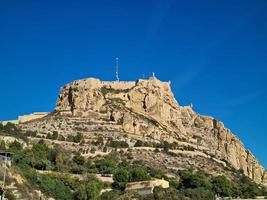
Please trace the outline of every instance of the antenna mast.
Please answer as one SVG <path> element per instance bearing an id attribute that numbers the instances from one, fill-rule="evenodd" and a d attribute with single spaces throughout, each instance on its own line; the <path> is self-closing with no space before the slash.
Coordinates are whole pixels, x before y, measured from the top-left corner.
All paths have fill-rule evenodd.
<path id="1" fill-rule="evenodd" d="M 119 81 L 119 59 L 120 58 L 116 57 L 116 81 Z"/>

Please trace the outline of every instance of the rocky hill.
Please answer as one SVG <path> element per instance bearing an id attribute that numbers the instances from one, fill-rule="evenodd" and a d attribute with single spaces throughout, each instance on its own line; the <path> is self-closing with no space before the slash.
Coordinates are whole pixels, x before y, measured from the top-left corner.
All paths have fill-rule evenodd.
<path id="1" fill-rule="evenodd" d="M 84 143 L 75 145 L 65 142 L 57 141 L 67 148 L 76 148 L 82 151 L 84 156 L 89 155 L 95 140 L 101 136 L 106 143 L 110 138 L 120 141 L 126 141 L 132 149 L 134 160 L 145 163 L 163 167 L 171 172 L 178 169 L 200 169 L 212 174 L 223 174 L 229 177 L 233 177 L 237 171 L 242 172 L 256 182 L 262 184 L 267 184 L 267 174 L 255 157 L 229 129 L 225 128 L 223 123 L 211 117 L 201 115 L 193 110 L 191 106 L 180 106 L 175 99 L 170 87 L 170 82 L 161 82 L 156 77 L 152 77 L 148 80 L 138 80 L 134 82 L 107 82 L 92 78 L 72 82 L 62 87 L 58 98 L 54 112 L 43 118 L 34 120 L 20 125 L 24 130 L 36 131 L 39 136 L 45 137 L 45 134 L 56 132 L 62 137 L 66 138 L 71 135 L 82 134 L 84 138 Z M 165 141 L 175 147 L 166 152 L 156 151 L 153 146 L 133 148 L 136 141 L 141 141 L 147 144 L 158 144 Z"/>

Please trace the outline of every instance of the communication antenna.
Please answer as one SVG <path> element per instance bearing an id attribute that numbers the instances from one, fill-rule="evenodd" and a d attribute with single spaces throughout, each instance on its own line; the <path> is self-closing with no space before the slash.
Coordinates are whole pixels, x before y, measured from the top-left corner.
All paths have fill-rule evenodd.
<path id="1" fill-rule="evenodd" d="M 120 58 L 116 57 L 116 81 L 119 81 L 119 59 Z"/>

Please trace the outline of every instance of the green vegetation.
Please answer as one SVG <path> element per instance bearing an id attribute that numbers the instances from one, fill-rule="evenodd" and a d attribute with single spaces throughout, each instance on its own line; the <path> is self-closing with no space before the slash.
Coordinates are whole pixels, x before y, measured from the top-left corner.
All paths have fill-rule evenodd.
<path id="1" fill-rule="evenodd" d="M 104 192 L 101 196 L 101 200 L 114 200 L 118 199 L 118 198 L 120 194 L 120 192 L 115 190 L 107 192 Z"/>
<path id="2" fill-rule="evenodd" d="M 78 200 L 96 200 L 100 199 L 100 192 L 103 187 L 103 184 L 98 181 L 92 181 L 86 184 L 81 185 L 74 194 L 74 195 L 73 199 Z"/>
<path id="3" fill-rule="evenodd" d="M 71 172 L 75 167 L 85 169 L 85 159 L 80 154 L 76 152 L 73 157 L 58 146 L 54 146 L 51 150 L 42 140 L 38 143 L 33 145 L 31 149 L 22 149 L 21 145 L 16 141 L 10 144 L 9 148 L 14 154 L 13 164 L 14 164 L 16 170 L 22 174 L 29 182 L 31 186 L 35 188 L 40 190 L 47 195 L 55 198 L 56 199 L 68 200 L 73 199 L 99 199 L 100 191 L 103 187 L 105 185 L 96 179 L 92 179 L 84 181 L 77 181 L 72 178 L 67 178 L 62 175 L 48 174 L 41 174 L 36 170 L 49 170 L 56 171 L 60 168 L 62 172 L 66 171 Z M 67 166 L 71 166 L 70 168 Z"/>
<path id="4" fill-rule="evenodd" d="M 4 140 L 3 140 L 1 141 L 0 142 L 0 150 L 5 151 L 6 149 L 6 145 Z"/>
<path id="5" fill-rule="evenodd" d="M 211 184 L 209 181 L 209 180 L 205 174 L 201 172 L 181 171 L 179 175 L 180 177 L 180 186 L 182 189 L 193 188 L 191 189 L 200 188 L 211 189 Z"/>
<path id="6" fill-rule="evenodd" d="M 150 147 L 153 145 L 151 143 L 139 140 L 137 140 L 134 146 L 135 147 Z"/>
<path id="7" fill-rule="evenodd" d="M 218 176 L 213 178 L 212 179 L 212 183 L 213 191 L 220 196 L 227 197 L 227 196 L 231 196 L 232 194 L 232 189 L 233 191 L 232 187 L 233 188 L 231 183 L 230 180 L 229 180 L 224 176 Z"/>
<path id="8" fill-rule="evenodd" d="M 116 140 L 110 139 L 109 139 L 106 145 L 110 147 L 117 148 L 128 148 L 129 146 L 127 142 L 123 141 Z"/>
<path id="9" fill-rule="evenodd" d="M 186 197 L 187 197 L 191 200 L 215 200 L 215 196 L 213 192 L 210 190 L 203 188 L 196 188 L 192 189 L 190 188 L 183 191 L 183 195 Z"/>
<path id="10" fill-rule="evenodd" d="M 243 175 L 242 175 L 239 180 L 238 184 L 235 184 L 232 188 L 232 195 L 235 196 L 239 196 L 243 198 L 254 198 L 257 196 L 264 196 L 262 195 L 266 194 L 266 190 L 260 187 L 255 183 L 248 178 Z"/>
<path id="11" fill-rule="evenodd" d="M 153 192 L 155 193 L 149 197 L 146 198 L 146 200 L 160 200 L 164 199 L 173 200 L 186 200 L 186 199 L 183 195 L 178 193 L 176 189 L 172 187 L 167 189 L 163 189 L 159 187 L 155 187 Z"/>
<path id="12" fill-rule="evenodd" d="M 43 193 L 56 199 L 68 200 L 72 199 L 77 200 L 113 200 L 128 199 L 159 200 L 163 199 L 174 200 L 214 200 L 216 195 L 223 197 L 230 197 L 253 198 L 256 196 L 266 195 L 266 191 L 248 178 L 243 175 L 242 171 L 237 172 L 238 176 L 233 182 L 224 176 L 211 177 L 204 173 L 199 171 L 181 171 L 177 172 L 176 177 L 168 178 L 165 171 L 160 168 L 156 168 L 152 166 L 143 166 L 141 162 L 134 161 L 131 150 L 118 152 L 114 151 L 107 156 L 88 159 L 82 156 L 80 152 L 71 152 L 64 149 L 58 145 L 48 146 L 43 139 L 29 148 L 24 148 L 20 142 L 16 140 L 7 146 L 3 140 L 0 145 L 1 150 L 6 150 L 14 153 L 13 162 L 13 167 L 15 171 L 20 173 L 28 182 L 31 187 L 42 191 Z M 141 198 L 135 191 L 125 191 L 127 183 L 131 182 L 151 180 L 153 178 L 169 180 L 170 188 L 165 189 L 158 187 L 154 188 L 154 193 Z M 141 146 L 151 146 L 157 148 L 163 148 L 167 153 L 169 149 L 177 149 L 178 145 L 174 143 L 163 142 L 159 143 L 149 143 L 138 140 L 135 144 L 136 147 Z M 0 133 L 11 134 L 20 134 L 21 132 L 15 125 L 11 124 L 4 126 L 0 124 Z M 121 148 L 129 148 L 127 142 L 123 141 L 109 139 L 104 147 Z M 93 174 L 101 174 L 105 176 L 113 176 L 114 183 L 110 184 L 104 183 L 98 180 Z M 83 134 L 79 133 L 73 136 L 68 136 L 67 141 L 73 142 L 81 144 L 83 140 Z M 103 146 L 105 142 L 103 137 L 99 136 L 93 143 L 94 146 Z M 53 139 L 57 139 L 61 136 L 55 131 L 46 138 Z M 113 191 L 105 192 L 101 195 L 100 191 L 108 187 L 112 187 Z M 37 132 L 27 132 L 26 135 L 35 137 Z M 10 200 L 13 195 L 9 192 Z M 79 174 L 83 176 L 74 176 L 74 174 Z"/>
<path id="13" fill-rule="evenodd" d="M 15 137 L 15 138 L 20 139 L 26 142 L 28 141 L 27 138 L 18 127 L 18 126 L 12 123 L 9 122 L 5 125 L 4 126 L 1 122 L 0 125 L 0 134 L 3 135 Z"/>
<path id="14" fill-rule="evenodd" d="M 152 179 L 148 172 L 148 170 L 146 167 L 140 166 L 126 166 L 122 167 L 122 166 L 114 172 L 114 181 L 113 186 L 115 189 L 124 190 L 128 182 L 145 181 Z"/>
<path id="15" fill-rule="evenodd" d="M 59 135 L 57 131 L 53 131 L 52 135 L 49 133 L 48 133 L 46 138 L 49 139 L 55 140 L 58 139 Z"/>
<path id="16" fill-rule="evenodd" d="M 98 139 L 91 143 L 94 145 L 97 146 L 103 146 L 104 144 L 104 138 L 101 136 L 100 136 L 97 138 Z"/>
<path id="17" fill-rule="evenodd" d="M 248 178 L 242 175 L 234 182 L 232 182 L 224 176 L 209 177 L 202 172 L 183 171 L 179 173 L 180 179 L 179 184 L 176 183 L 178 182 L 170 181 L 171 185 L 180 191 L 186 196 L 192 199 L 211 199 L 212 194 L 216 194 L 221 197 L 232 197 L 251 198 L 255 198 L 256 196 L 260 196 L 264 195 L 265 190 L 255 183 Z M 202 195 L 206 195 L 205 197 L 200 196 Z"/>
<path id="18" fill-rule="evenodd" d="M 134 147 L 153 147 L 157 149 L 162 149 L 166 152 L 169 152 L 167 151 L 171 149 L 173 150 L 177 149 L 181 150 L 194 151 L 194 148 L 189 146 L 179 146 L 176 142 L 170 143 L 166 141 L 162 141 L 158 143 L 154 142 L 148 142 L 139 140 L 138 139 L 134 145 Z"/>
<path id="19" fill-rule="evenodd" d="M 74 135 L 68 135 L 66 141 L 70 142 L 79 143 L 83 140 L 83 135 L 81 133 L 77 133 L 77 134 L 73 136 Z"/>

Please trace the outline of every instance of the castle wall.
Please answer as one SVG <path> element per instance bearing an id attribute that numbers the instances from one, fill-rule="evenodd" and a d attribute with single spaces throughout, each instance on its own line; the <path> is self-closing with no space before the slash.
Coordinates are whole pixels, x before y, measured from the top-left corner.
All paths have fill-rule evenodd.
<path id="1" fill-rule="evenodd" d="M 36 113 L 32 113 L 28 115 L 23 115 L 21 117 L 20 115 L 18 119 L 19 123 L 24 123 L 32 120 L 41 118 L 46 116 L 50 113 L 44 112 L 34 112 Z"/>

